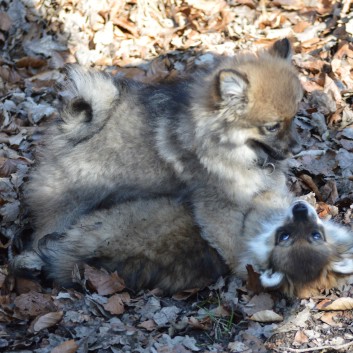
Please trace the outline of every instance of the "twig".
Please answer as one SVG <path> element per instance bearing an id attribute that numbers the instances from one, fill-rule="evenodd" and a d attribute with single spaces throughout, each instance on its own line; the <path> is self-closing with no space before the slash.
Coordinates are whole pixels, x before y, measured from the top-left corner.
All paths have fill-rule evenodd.
<path id="1" fill-rule="evenodd" d="M 352 0 L 344 0 L 343 3 L 343 5 L 341 13 L 342 15 L 346 15 L 348 12 L 352 2 Z"/>
<path id="2" fill-rule="evenodd" d="M 347 348 L 351 346 L 353 346 L 353 341 L 351 341 L 349 342 L 341 345 L 331 346 L 330 345 L 324 346 L 320 346 L 311 348 L 299 349 L 284 347 L 273 348 L 275 349 L 273 350 L 280 351 L 287 351 L 297 353 L 303 353 L 329 349 L 339 350 Z"/>

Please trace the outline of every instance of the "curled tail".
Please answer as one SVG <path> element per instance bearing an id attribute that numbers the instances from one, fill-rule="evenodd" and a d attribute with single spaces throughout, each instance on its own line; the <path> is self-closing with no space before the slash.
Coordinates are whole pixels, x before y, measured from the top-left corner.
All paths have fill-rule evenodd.
<path id="1" fill-rule="evenodd" d="M 76 144 L 100 131 L 106 122 L 110 117 L 115 104 L 119 96 L 119 90 L 111 75 L 105 73 L 92 70 L 87 70 L 77 65 L 72 65 L 67 67 L 67 82 L 62 93 L 65 102 L 61 116 L 61 122 L 59 125 L 59 132 Z"/>

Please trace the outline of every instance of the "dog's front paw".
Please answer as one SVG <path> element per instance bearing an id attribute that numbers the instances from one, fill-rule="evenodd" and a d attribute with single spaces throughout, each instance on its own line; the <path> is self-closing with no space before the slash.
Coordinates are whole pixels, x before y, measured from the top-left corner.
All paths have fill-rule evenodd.
<path id="1" fill-rule="evenodd" d="M 12 272 L 16 275 L 23 275 L 32 277 L 38 275 L 41 271 L 44 263 L 40 257 L 36 252 L 32 251 L 26 251 L 16 256 L 15 256 L 10 266 Z"/>

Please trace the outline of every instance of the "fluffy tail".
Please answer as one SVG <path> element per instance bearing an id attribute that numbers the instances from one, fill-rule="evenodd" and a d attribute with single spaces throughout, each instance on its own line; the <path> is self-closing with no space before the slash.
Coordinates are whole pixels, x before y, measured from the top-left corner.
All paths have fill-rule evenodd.
<path id="1" fill-rule="evenodd" d="M 72 65 L 67 67 L 67 82 L 62 95 L 65 101 L 63 111 L 61 115 L 62 121 L 60 125 L 60 133 L 63 133 L 68 139 L 78 143 L 83 139 L 93 135 L 102 127 L 110 116 L 119 97 L 119 90 L 112 77 L 107 73 L 90 70 L 86 70 L 78 65 Z"/>

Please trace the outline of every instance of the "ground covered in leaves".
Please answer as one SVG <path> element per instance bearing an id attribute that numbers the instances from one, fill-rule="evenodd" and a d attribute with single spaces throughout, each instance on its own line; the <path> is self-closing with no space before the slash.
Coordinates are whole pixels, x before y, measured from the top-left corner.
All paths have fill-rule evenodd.
<path id="1" fill-rule="evenodd" d="M 230 54 L 239 49 L 254 49 L 286 36 L 292 40 L 294 50 L 293 61 L 297 68 L 306 93 L 298 115 L 297 122 L 304 150 L 292 159 L 289 179 L 293 192 L 299 195 L 315 192 L 317 209 L 321 217 L 332 217 L 348 227 L 352 224 L 353 138 L 352 115 L 353 79 L 351 71 L 353 61 L 353 8 L 352 1 L 308 0 L 238 0 L 166 0 L 97 1 L 93 0 L 1 0 L 0 5 L 0 208 L 1 224 L 0 247 L 0 350 L 10 352 L 142 352 L 266 352 L 353 351 L 352 300 L 353 288 L 349 282 L 339 289 L 325 292 L 319 297 L 301 300 L 290 300 L 277 293 L 256 293 L 250 283 L 245 284 L 234 278 L 222 278 L 209 288 L 181 293 L 171 298 L 158 296 L 158 290 L 139 293 L 128 292 L 118 274 L 108 274 L 87 266 L 81 282 L 82 291 L 67 290 L 28 280 L 15 280 L 8 272 L 8 264 L 14 254 L 19 233 L 27 227 L 26 212 L 21 201 L 22 189 L 35 158 L 34 152 L 48 123 L 57 117 L 60 98 L 55 87 L 64 80 L 64 64 L 75 62 L 85 66 L 92 66 L 139 80 L 151 82 L 175 76 L 194 67 L 212 61 L 212 53 Z"/>

